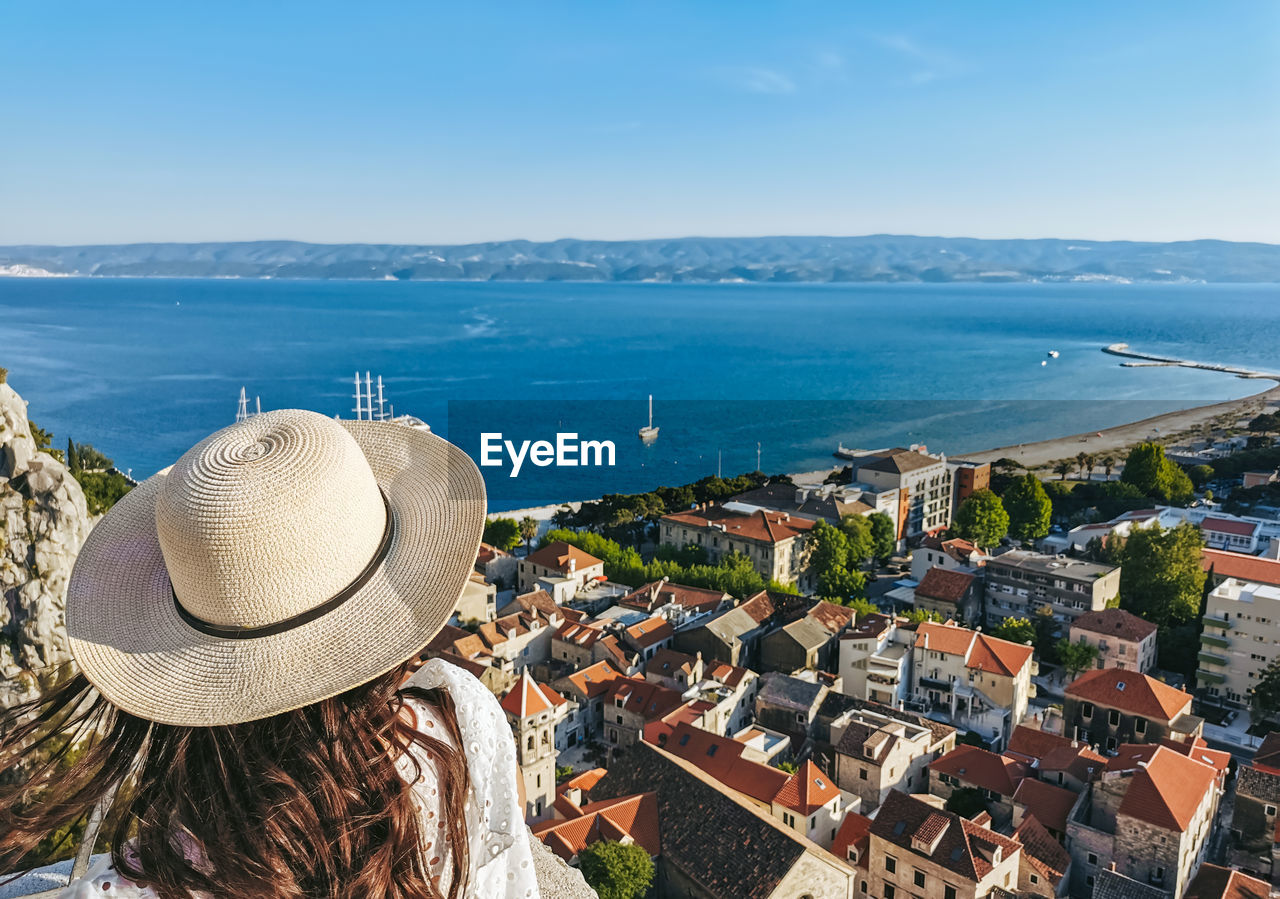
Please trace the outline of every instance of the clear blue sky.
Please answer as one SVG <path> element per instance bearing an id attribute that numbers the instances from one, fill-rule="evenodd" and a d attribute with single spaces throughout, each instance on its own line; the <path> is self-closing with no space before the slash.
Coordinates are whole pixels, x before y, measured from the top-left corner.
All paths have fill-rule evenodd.
<path id="1" fill-rule="evenodd" d="M 0 78 L 6 98 L 0 128 L 0 244 L 291 238 L 316 241 L 459 242 L 512 238 L 903 233 L 976 236 L 1170 240 L 1209 237 L 1280 242 L 1280 4 L 1272 2 L 945 3 L 795 2 L 403 4 L 303 2 L 27 3 L 6 3 L 0 37 Z"/>

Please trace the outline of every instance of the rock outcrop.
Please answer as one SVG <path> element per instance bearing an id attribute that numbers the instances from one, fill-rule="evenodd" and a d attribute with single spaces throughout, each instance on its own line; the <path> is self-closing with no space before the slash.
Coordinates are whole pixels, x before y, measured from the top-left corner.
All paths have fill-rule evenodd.
<path id="1" fill-rule="evenodd" d="M 64 465 L 47 453 L 38 451 L 31 433 L 25 402 L 10 386 L 0 382 L 0 605 L 0 707 L 6 707 L 33 697 L 50 668 L 70 660 L 64 628 L 65 595 L 75 559 L 91 527 L 82 489 Z"/>

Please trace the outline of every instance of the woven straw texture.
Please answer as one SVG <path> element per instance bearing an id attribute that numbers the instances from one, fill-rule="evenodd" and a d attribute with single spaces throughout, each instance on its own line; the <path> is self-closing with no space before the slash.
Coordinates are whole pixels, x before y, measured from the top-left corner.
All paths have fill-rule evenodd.
<path id="1" fill-rule="evenodd" d="M 286 410 L 264 414 L 219 431 L 186 453 L 178 463 L 132 490 L 95 526 L 79 555 L 68 590 L 66 616 L 70 647 L 81 670 L 109 701 L 134 715 L 170 725 L 212 726 L 254 720 L 308 705 L 373 679 L 420 652 L 450 616 L 474 563 L 486 512 L 483 480 L 467 454 L 433 434 L 389 423 L 333 420 L 308 411 Z M 353 581 L 366 568 L 385 530 L 385 509 L 379 486 L 394 516 L 394 537 L 382 565 L 355 595 L 317 619 L 279 634 L 245 639 L 214 638 L 184 623 L 174 605 L 175 592 L 189 613 L 214 624 L 254 627 L 279 622 L 321 604 Z"/>

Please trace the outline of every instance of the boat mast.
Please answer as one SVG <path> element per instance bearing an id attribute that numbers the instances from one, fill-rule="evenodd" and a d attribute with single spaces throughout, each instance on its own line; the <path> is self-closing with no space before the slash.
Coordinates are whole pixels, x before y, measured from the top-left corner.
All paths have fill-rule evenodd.
<path id="1" fill-rule="evenodd" d="M 372 408 L 372 383 L 370 373 L 367 369 L 365 377 L 365 406 L 368 417 L 371 422 L 374 418 Z"/>
<path id="2" fill-rule="evenodd" d="M 653 412 L 652 393 L 648 397 L 648 402 L 649 416 L 648 427 L 652 429 L 653 423 Z"/>
<path id="3" fill-rule="evenodd" d="M 360 420 L 363 418 L 362 411 L 362 394 L 360 376 L 357 370 L 355 374 L 355 397 L 356 405 L 354 409 L 356 420 Z"/>
<path id="4" fill-rule="evenodd" d="M 235 422 L 244 422 L 249 416 L 247 405 L 247 398 L 245 388 L 242 386 L 239 397 L 237 413 L 236 412 Z"/>
<path id="5" fill-rule="evenodd" d="M 377 420 L 381 421 L 385 421 L 387 416 L 384 407 L 383 384 L 382 376 L 380 374 L 377 383 L 377 395 L 378 409 Z"/>

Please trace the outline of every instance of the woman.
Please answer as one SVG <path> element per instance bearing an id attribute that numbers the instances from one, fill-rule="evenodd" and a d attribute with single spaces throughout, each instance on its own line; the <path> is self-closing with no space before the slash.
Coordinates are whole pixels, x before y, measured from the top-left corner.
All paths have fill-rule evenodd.
<path id="1" fill-rule="evenodd" d="M 0 871 L 9 870 L 43 838 L 75 822 L 118 789 L 103 829 L 112 852 L 63 896 L 226 897 L 230 899 L 445 899 L 537 896 L 527 832 L 523 824 L 512 738 L 495 698 L 467 673 L 438 660 L 429 662 L 401 689 L 415 658 L 448 619 L 472 568 L 484 520 L 484 483 L 467 455 L 434 435 L 390 423 L 334 420 L 313 413 L 291 410 L 263 414 L 213 434 L 122 499 L 95 527 L 78 556 L 66 599 L 67 635 L 79 672 L 51 695 L 17 710 L 0 724 L 0 771 L 22 769 L 22 785 L 0 789 Z"/>

